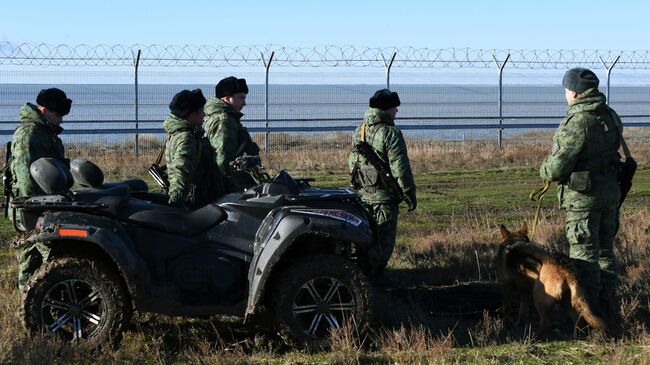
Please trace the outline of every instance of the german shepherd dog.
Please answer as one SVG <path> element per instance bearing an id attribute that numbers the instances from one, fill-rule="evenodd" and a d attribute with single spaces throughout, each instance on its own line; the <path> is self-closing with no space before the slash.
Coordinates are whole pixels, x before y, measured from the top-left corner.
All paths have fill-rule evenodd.
<path id="1" fill-rule="evenodd" d="M 517 291 L 520 296 L 520 303 L 519 314 L 517 323 L 520 324 L 527 319 L 532 298 L 540 319 L 540 323 L 535 335 L 540 336 L 551 326 L 550 313 L 556 304 L 568 311 L 574 325 L 573 337 L 577 335 L 577 321 L 582 317 L 591 327 L 601 330 L 606 330 L 607 326 L 604 320 L 593 312 L 587 293 L 580 283 L 580 274 L 574 260 L 563 254 L 556 252 L 552 252 L 543 246 L 531 242 L 527 236 L 528 230 L 526 223 L 518 232 L 510 232 L 501 224 L 500 229 L 503 240 L 499 248 L 496 259 L 497 274 L 503 289 L 503 313 L 506 319 L 510 309 L 513 292 Z"/>

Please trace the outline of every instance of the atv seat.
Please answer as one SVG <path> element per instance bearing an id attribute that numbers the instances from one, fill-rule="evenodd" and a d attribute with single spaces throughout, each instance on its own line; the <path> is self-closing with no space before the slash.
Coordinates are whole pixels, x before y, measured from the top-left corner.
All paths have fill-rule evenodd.
<path id="1" fill-rule="evenodd" d="M 144 180 L 138 179 L 129 179 L 121 181 L 109 183 L 105 183 L 102 185 L 102 189 L 108 189 L 113 188 L 119 186 L 125 186 L 129 187 L 132 192 L 148 192 L 148 186 Z"/>
<path id="2" fill-rule="evenodd" d="M 121 214 L 121 218 L 129 222 L 153 229 L 186 236 L 193 236 L 201 232 L 226 220 L 227 216 L 226 210 L 215 204 L 209 204 L 195 211 L 191 211 L 134 201 L 132 201 L 126 210 Z"/>
<path id="3" fill-rule="evenodd" d="M 121 185 L 109 189 L 92 191 L 87 191 L 73 192 L 73 201 L 85 203 L 91 203 L 102 204 L 106 207 L 100 210 L 112 216 L 116 216 L 120 210 L 124 207 L 129 200 L 130 195 L 130 191 L 129 187 L 125 185 Z"/>

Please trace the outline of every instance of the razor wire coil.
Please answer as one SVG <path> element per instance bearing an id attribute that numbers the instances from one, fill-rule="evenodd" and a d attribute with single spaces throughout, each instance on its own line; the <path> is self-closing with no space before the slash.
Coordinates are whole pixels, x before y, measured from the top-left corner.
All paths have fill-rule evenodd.
<path id="1" fill-rule="evenodd" d="M 273 65 L 283 67 L 387 67 L 387 62 L 395 55 L 392 67 L 453 69 L 470 68 L 491 68 L 495 66 L 495 59 L 502 63 L 509 53 L 508 68 L 525 69 L 565 69 L 577 66 L 597 68 L 608 66 L 620 55 L 616 69 L 650 69 L 650 50 L 576 50 L 554 49 L 493 49 L 447 48 L 440 49 L 405 47 L 393 47 L 381 48 L 328 45 L 309 47 L 285 47 L 280 45 L 246 46 L 174 45 L 101 45 L 66 45 L 14 43 L 0 41 L 0 65 L 70 66 L 133 66 L 136 52 L 141 49 L 140 65 L 170 67 L 222 67 L 263 66 L 265 61 L 274 52 Z"/>

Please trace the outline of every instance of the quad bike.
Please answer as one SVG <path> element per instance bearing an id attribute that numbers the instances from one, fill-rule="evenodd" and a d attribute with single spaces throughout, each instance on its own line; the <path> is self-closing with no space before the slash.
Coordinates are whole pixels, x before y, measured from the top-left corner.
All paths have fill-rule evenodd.
<path id="1" fill-rule="evenodd" d="M 65 170 L 56 159 L 40 159 L 31 166 L 32 176 L 48 195 L 12 200 L 12 206 L 28 216 L 38 217 L 24 249 L 38 256 L 24 288 L 22 308 L 26 328 L 31 331 L 46 331 L 90 347 L 109 342 L 117 343 L 134 310 L 178 316 L 199 316 L 224 314 L 248 317 L 262 311 L 270 314 L 283 333 L 303 344 L 322 344 L 330 332 L 351 320 L 361 333 L 368 328 L 371 316 L 371 292 L 366 276 L 368 268 L 367 251 L 375 242 L 373 220 L 364 208 L 357 194 L 349 189 L 311 187 L 306 180 L 295 180 L 284 170 L 271 178 L 260 170 L 257 158 L 249 156 L 236 161 L 236 167 L 249 172 L 259 184 L 240 193 L 229 194 L 193 212 L 156 203 L 150 193 L 135 193 L 125 184 L 110 188 L 71 192 Z"/>

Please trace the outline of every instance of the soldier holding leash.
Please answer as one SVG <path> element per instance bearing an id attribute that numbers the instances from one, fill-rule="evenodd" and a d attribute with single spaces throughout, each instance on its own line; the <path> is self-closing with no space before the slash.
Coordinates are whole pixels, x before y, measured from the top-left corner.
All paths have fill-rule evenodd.
<path id="1" fill-rule="evenodd" d="M 602 311 L 608 318 L 613 329 L 619 310 L 615 297 L 618 280 L 617 262 L 614 252 L 614 239 L 619 227 L 619 203 L 621 195 L 618 179 L 620 160 L 618 152 L 622 139 L 622 123 L 616 112 L 607 105 L 605 96 L 598 90 L 599 80 L 591 70 L 580 68 L 573 68 L 565 73 L 562 83 L 565 89 L 565 97 L 568 104 L 568 115 L 561 121 L 553 139 L 553 148 L 551 153 L 543 162 L 539 170 L 542 179 L 559 183 L 558 194 L 560 205 L 566 212 L 565 233 L 570 245 L 570 257 L 583 261 L 586 265 L 586 284 L 594 299 L 598 296 Z"/>

